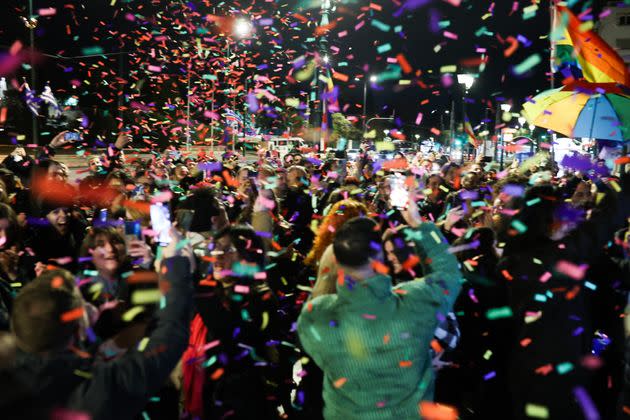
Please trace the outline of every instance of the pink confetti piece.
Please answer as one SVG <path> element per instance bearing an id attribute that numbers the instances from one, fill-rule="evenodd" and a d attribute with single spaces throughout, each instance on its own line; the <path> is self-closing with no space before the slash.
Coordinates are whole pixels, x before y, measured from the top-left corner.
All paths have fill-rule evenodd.
<path id="1" fill-rule="evenodd" d="M 38 15 L 41 16 L 51 16 L 55 15 L 57 11 L 56 8 L 52 7 L 48 7 L 50 8 L 43 8 L 38 10 Z"/>
<path id="2" fill-rule="evenodd" d="M 579 266 L 565 260 L 561 260 L 556 264 L 555 269 L 556 271 L 574 279 L 575 280 L 582 280 L 586 272 L 588 266 L 584 265 Z"/>
<path id="3" fill-rule="evenodd" d="M 219 345 L 220 344 L 220 340 L 215 340 L 208 343 L 202 347 L 201 351 L 205 352 L 206 351 Z"/>
<path id="4" fill-rule="evenodd" d="M 458 40 L 458 35 L 453 33 L 449 31 L 444 31 L 443 34 L 444 37 L 447 38 L 455 40 Z"/>
<path id="5" fill-rule="evenodd" d="M 235 285 L 234 290 L 237 293 L 247 294 L 250 290 L 249 286 L 243 285 Z"/>

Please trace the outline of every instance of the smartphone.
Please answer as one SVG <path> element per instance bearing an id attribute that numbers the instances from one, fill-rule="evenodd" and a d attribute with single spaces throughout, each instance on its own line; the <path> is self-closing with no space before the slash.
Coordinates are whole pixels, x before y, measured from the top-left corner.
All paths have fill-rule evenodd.
<path id="1" fill-rule="evenodd" d="M 393 208 L 402 209 L 406 208 L 408 206 L 409 196 L 409 192 L 405 184 L 405 177 L 399 175 L 395 175 L 389 179 L 390 185 L 390 203 Z"/>
<path id="2" fill-rule="evenodd" d="M 135 239 L 142 239 L 141 228 L 141 226 L 140 221 L 125 221 L 125 236 L 133 237 Z"/>
<path id="3" fill-rule="evenodd" d="M 98 219 L 99 223 L 104 224 L 108 223 L 107 222 L 108 216 L 108 210 L 106 209 L 102 209 L 99 211 L 99 215 Z"/>
<path id="4" fill-rule="evenodd" d="M 69 131 L 65 133 L 64 138 L 67 141 L 77 141 L 81 140 L 81 136 L 79 132 L 73 131 Z"/>
<path id="5" fill-rule="evenodd" d="M 170 233 L 171 223 L 170 213 L 169 208 L 161 203 L 157 203 L 150 206 L 150 213 L 152 229 L 156 234 L 158 243 L 162 246 L 168 245 L 171 241 Z"/>

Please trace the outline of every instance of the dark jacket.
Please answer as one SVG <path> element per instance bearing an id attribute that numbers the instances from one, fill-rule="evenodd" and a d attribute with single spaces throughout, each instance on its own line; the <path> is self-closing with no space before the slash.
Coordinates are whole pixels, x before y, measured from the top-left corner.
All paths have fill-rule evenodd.
<path id="1" fill-rule="evenodd" d="M 158 313 L 159 318 L 156 328 L 150 336 L 146 348 L 142 351 L 132 350 L 113 362 L 96 362 L 90 358 L 82 358 L 73 352 L 67 351 L 45 356 L 18 351 L 13 364 L 6 372 L 0 372 L 0 378 L 12 377 L 12 382 L 20 385 L 20 391 L 11 389 L 9 384 L 2 384 L 3 391 L 0 395 L 0 410 L 3 418 L 26 418 L 21 413 L 31 404 L 37 405 L 42 413 L 48 413 L 55 408 L 87 412 L 93 420 L 106 419 L 130 419 L 139 414 L 151 396 L 157 393 L 176 365 L 187 345 L 192 295 L 192 286 L 188 261 L 183 257 L 175 257 L 162 262 L 166 270 L 165 279 L 170 286 L 166 298 L 167 305 Z"/>
<path id="2" fill-rule="evenodd" d="M 582 366 L 582 359 L 590 354 L 591 346 L 593 317 L 588 305 L 589 297 L 592 292 L 587 283 L 588 278 L 574 278 L 565 267 L 578 267 L 582 264 L 589 264 L 601 254 L 603 246 L 623 224 L 630 211 L 630 194 L 625 181 L 624 189 L 618 194 L 610 192 L 589 220 L 583 223 L 568 236 L 556 242 L 544 237 L 517 237 L 507 242 L 503 258 L 498 267 L 498 275 L 506 281 L 508 288 L 508 307 L 511 312 L 512 336 L 507 338 L 510 350 L 508 365 L 509 382 L 513 400 L 513 418 L 526 418 L 526 404 L 533 404 L 547 407 L 550 418 L 582 418 L 583 414 L 574 397 L 575 387 L 582 387 L 588 392 L 589 374 Z"/>
<path id="3" fill-rule="evenodd" d="M 220 418 L 230 412 L 233 419 L 265 418 L 270 419 L 273 415 L 273 404 L 267 398 L 278 384 L 277 375 L 277 348 L 273 340 L 277 338 L 277 304 L 272 292 L 267 286 L 262 283 L 258 285 L 249 284 L 249 292 L 235 291 L 235 287 L 225 288 L 221 287 L 201 286 L 196 290 L 195 304 L 207 330 L 205 339 L 206 343 L 216 343 L 206 351 L 206 360 L 217 361 L 205 369 L 206 379 L 203 387 L 204 411 L 203 418 L 213 419 Z"/>

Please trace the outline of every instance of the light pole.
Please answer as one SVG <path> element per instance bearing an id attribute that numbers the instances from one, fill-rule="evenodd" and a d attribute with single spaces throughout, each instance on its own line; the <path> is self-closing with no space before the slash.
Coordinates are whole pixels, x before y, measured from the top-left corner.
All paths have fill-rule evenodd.
<path id="1" fill-rule="evenodd" d="M 26 20 L 25 23 L 29 32 L 29 46 L 32 52 L 35 50 L 35 28 L 37 27 L 38 21 L 37 17 L 34 16 L 33 11 L 33 0 L 29 0 L 29 15 Z M 38 129 L 37 116 L 32 113 L 32 139 L 34 144 L 38 145 L 38 140 L 39 136 Z M 31 62 L 30 74 L 31 82 L 31 89 L 35 92 L 37 88 L 36 83 L 36 76 L 35 63 Z"/>
<path id="2" fill-rule="evenodd" d="M 235 20 L 233 28 L 233 34 L 237 39 L 234 46 L 235 51 L 239 40 L 249 38 L 252 34 L 254 29 L 252 23 L 246 18 L 241 17 Z M 232 151 L 235 152 L 236 150 L 236 141 L 237 135 L 236 131 L 233 132 Z M 237 92 L 233 99 L 233 112 L 236 113 L 236 102 Z M 229 38 L 228 40 L 228 55 L 229 53 Z"/>
<path id="3" fill-rule="evenodd" d="M 373 75 L 372 76 L 364 78 L 363 100 L 363 112 L 362 116 L 363 128 L 364 133 L 365 131 L 366 120 L 367 110 L 367 97 L 368 85 L 368 81 L 371 83 L 376 83 L 377 79 L 377 76 Z"/>
<path id="4" fill-rule="evenodd" d="M 464 87 L 464 93 L 462 97 L 462 129 L 465 133 L 466 113 L 466 98 L 468 94 L 469 89 L 473 86 L 475 80 L 475 76 L 470 74 L 458 74 L 457 77 L 458 83 Z M 462 148 L 461 162 L 463 163 L 464 157 L 464 151 L 468 146 L 467 141 Z"/>
<path id="5" fill-rule="evenodd" d="M 498 138 L 500 142 L 500 170 L 502 171 L 504 167 L 504 153 L 505 149 L 504 144 L 504 138 L 501 132 L 501 130 L 499 130 L 499 136 Z M 507 103 L 503 103 L 505 104 L 500 104 L 500 106 L 497 110 L 497 122 L 498 122 L 499 108 L 503 112 L 501 113 L 508 113 L 511 109 L 511 105 Z M 497 128 L 498 128 L 498 124 L 497 123 Z"/>

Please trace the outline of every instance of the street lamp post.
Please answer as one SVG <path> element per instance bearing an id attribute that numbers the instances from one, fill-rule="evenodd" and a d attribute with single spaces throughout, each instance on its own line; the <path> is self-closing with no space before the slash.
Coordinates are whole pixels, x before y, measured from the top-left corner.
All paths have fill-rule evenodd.
<path id="1" fill-rule="evenodd" d="M 503 170 L 504 166 L 504 154 L 505 150 L 504 143 L 504 138 L 501 132 L 501 130 L 499 130 L 499 135 L 498 139 L 500 142 L 500 170 Z M 498 128 L 498 120 L 499 110 L 503 112 L 503 113 L 507 113 L 511 110 L 511 105 L 506 103 L 502 104 L 499 105 L 501 106 L 497 108 L 497 123 L 496 127 Z"/>
<path id="2" fill-rule="evenodd" d="M 365 132 L 367 109 L 367 98 L 368 84 L 368 80 L 370 83 L 374 83 L 377 81 L 377 77 L 373 75 L 372 76 L 364 78 L 363 100 L 363 110 L 362 117 L 363 127 L 363 131 Z"/>
<path id="3" fill-rule="evenodd" d="M 457 77 L 458 83 L 464 87 L 464 93 L 462 97 L 462 128 L 465 132 L 466 114 L 466 98 L 471 87 L 473 86 L 475 79 L 474 75 L 468 74 L 458 74 Z M 461 162 L 463 163 L 464 157 L 464 151 L 467 147 L 468 143 L 466 143 L 462 148 Z"/>
<path id="4" fill-rule="evenodd" d="M 235 42 L 234 49 L 236 52 L 236 46 L 238 45 L 238 41 L 250 37 L 253 31 L 253 26 L 251 22 L 247 19 L 242 17 L 237 19 L 234 23 L 233 29 L 233 33 L 237 39 Z M 235 154 L 236 148 L 236 143 L 237 135 L 236 131 L 233 132 L 232 146 L 232 150 Z M 238 94 L 236 92 L 233 101 L 233 112 L 236 113 L 236 98 Z M 228 41 L 228 55 L 229 53 L 229 39 Z"/>

